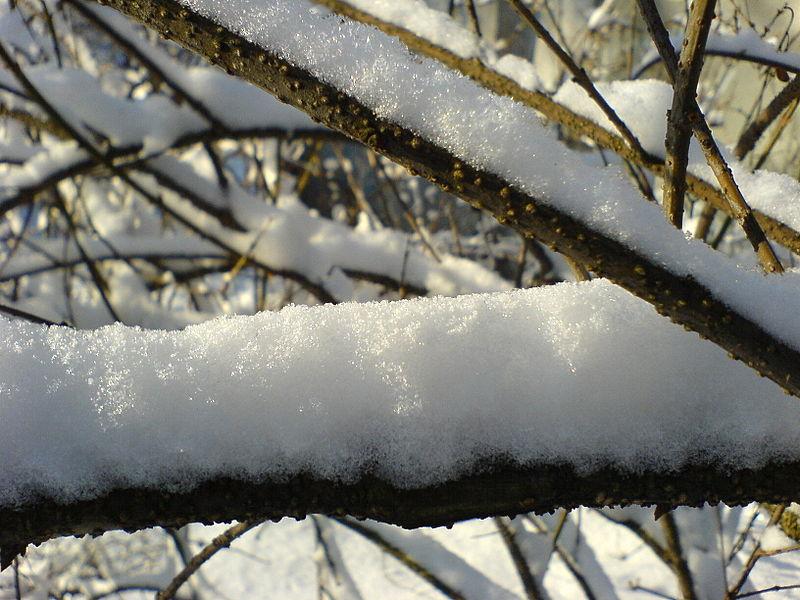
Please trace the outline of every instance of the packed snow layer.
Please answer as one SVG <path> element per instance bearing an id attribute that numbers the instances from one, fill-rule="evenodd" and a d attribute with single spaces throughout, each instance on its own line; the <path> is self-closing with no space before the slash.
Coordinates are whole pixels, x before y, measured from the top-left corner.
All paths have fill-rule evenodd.
<path id="1" fill-rule="evenodd" d="M 692 460 L 713 461 L 725 466 L 754 466 L 769 458 L 797 459 L 800 452 L 800 403 L 714 346 L 660 318 L 650 306 L 603 280 L 484 295 L 317 307 L 292 307 L 251 317 L 222 318 L 178 332 L 150 331 L 116 325 L 89 332 L 0 320 L 0 343 L 5 350 L 0 374 L 0 504 L 16 503 L 37 492 L 64 500 L 88 496 L 119 486 L 184 486 L 222 474 L 249 478 L 284 477 L 305 469 L 319 476 L 351 480 L 368 469 L 402 486 L 419 486 L 459 475 L 484 457 L 508 457 L 520 463 L 567 463 L 584 470 L 611 463 L 625 469 L 670 469 Z"/>

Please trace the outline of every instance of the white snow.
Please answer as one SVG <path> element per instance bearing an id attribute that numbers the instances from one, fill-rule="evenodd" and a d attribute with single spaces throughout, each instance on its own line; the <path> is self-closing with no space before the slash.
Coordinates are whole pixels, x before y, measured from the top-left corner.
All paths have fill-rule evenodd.
<path id="1" fill-rule="evenodd" d="M 732 57 L 738 57 L 760 61 L 770 64 L 783 66 L 787 70 L 796 72 L 800 71 L 800 54 L 780 50 L 776 44 L 774 38 L 765 38 L 756 31 L 750 28 L 744 28 L 738 32 L 724 31 L 709 33 L 705 49 L 707 54 L 715 54 Z M 657 50 L 654 48 L 641 59 L 636 71 L 637 76 L 660 60 Z M 680 48 L 683 42 L 683 34 L 678 32 L 670 35 L 673 47 Z"/>
<path id="2" fill-rule="evenodd" d="M 521 463 L 567 463 L 586 470 L 609 462 L 625 469 L 669 469 L 695 459 L 736 467 L 756 465 L 769 458 L 798 458 L 800 404 L 717 348 L 659 318 L 650 306 L 603 280 L 513 292 L 396 302 L 291 308 L 250 317 L 222 318 L 177 332 L 147 331 L 116 325 L 89 332 L 0 320 L 0 341 L 6 350 L 0 373 L 0 504 L 19 502 L 35 492 L 67 501 L 120 486 L 184 486 L 221 474 L 244 477 L 281 477 L 306 469 L 318 476 L 351 479 L 369 469 L 403 486 L 418 486 L 457 476 L 483 457 L 508 456 Z"/>

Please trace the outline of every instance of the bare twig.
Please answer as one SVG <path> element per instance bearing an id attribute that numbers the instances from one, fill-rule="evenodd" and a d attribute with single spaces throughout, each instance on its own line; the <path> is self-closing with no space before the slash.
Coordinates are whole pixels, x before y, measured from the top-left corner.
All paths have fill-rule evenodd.
<path id="1" fill-rule="evenodd" d="M 259 521 L 243 521 L 231 527 L 215 538 L 188 562 L 185 568 L 180 571 L 165 588 L 157 593 L 156 600 L 169 600 L 173 598 L 181 586 L 206 562 L 218 552 L 223 549 L 228 547 L 231 543 L 251 529 L 259 524 Z"/>
<path id="2" fill-rule="evenodd" d="M 133 56 L 136 60 L 176 93 L 180 100 L 184 100 L 194 111 L 205 119 L 215 131 L 222 133 L 227 132 L 227 126 L 205 105 L 186 90 L 186 88 L 168 74 L 150 57 L 139 49 L 136 43 L 118 31 L 98 13 L 80 0 L 64 0 L 83 17 L 107 35 L 121 48 L 129 55 Z"/>
<path id="3" fill-rule="evenodd" d="M 777 117 L 794 101 L 800 97 L 800 76 L 795 76 L 769 103 L 755 118 L 741 135 L 734 149 L 734 155 L 741 161 L 754 147 L 764 132 Z"/>
<path id="4" fill-rule="evenodd" d="M 22 597 L 21 590 L 19 571 L 19 558 L 14 558 L 13 562 L 14 580 L 14 584 L 15 600 L 21 600 Z"/>
<path id="5" fill-rule="evenodd" d="M 785 131 L 798 106 L 799 99 L 795 99 L 790 106 L 780 117 L 761 155 L 756 161 L 753 168 L 756 170 L 761 169 L 764 163 L 771 153 L 780 137 Z"/>
<path id="6" fill-rule="evenodd" d="M 703 52 L 713 18 L 716 0 L 695 0 L 692 6 L 682 50 L 673 81 L 673 99 L 667 122 L 665 172 L 663 188 L 663 206 L 668 220 L 677 228 L 682 229 L 689 148 L 691 137 L 691 128 L 688 116 L 692 106 L 696 101 L 696 91 L 703 62 Z"/>
<path id="7" fill-rule="evenodd" d="M 555 551 L 562 560 L 567 569 L 573 576 L 586 596 L 586 600 L 597 600 L 597 596 L 590 585 L 577 560 L 559 541 L 560 535 L 569 516 L 569 511 L 562 509 L 562 514 L 557 523 L 555 530 L 551 533 L 553 541 L 553 547 Z M 540 532 L 548 532 L 548 529 L 539 517 L 533 514 L 525 515 L 529 520 Z"/>
<path id="8" fill-rule="evenodd" d="M 494 522 L 511 557 L 518 575 L 523 585 L 526 597 L 530 600 L 540 600 L 545 598 L 537 582 L 528 565 L 525 557 L 516 540 L 516 533 L 513 525 L 508 517 L 495 517 Z"/>
<path id="9" fill-rule="evenodd" d="M 536 34 L 558 58 L 570 73 L 577 84 L 582 87 L 612 123 L 634 152 L 639 155 L 644 155 L 645 153 L 640 143 L 636 137 L 599 92 L 584 69 L 577 64 L 573 59 L 559 44 L 539 21 L 531 10 L 527 8 L 521 0 L 509 0 L 509 2 Z"/>
<path id="10" fill-rule="evenodd" d="M 475 3 L 475 0 L 464 0 L 466 11 L 471 25 L 473 29 L 477 36 L 481 37 L 481 30 L 478 16 Z"/>
<path id="11" fill-rule="evenodd" d="M 31 313 L 22 310 L 17 308 L 5 305 L 0 305 L 0 312 L 34 323 L 52 326 L 71 326 L 68 324 L 62 322 L 58 323 Z"/>
<path id="12" fill-rule="evenodd" d="M 694 236 L 698 239 L 705 241 L 717 211 L 710 203 L 704 203 L 701 214 L 698 220 Z"/>
<path id="13" fill-rule="evenodd" d="M 431 585 L 446 597 L 452 600 L 465 600 L 465 596 L 461 592 L 456 590 L 442 580 L 423 565 L 401 549 L 392 544 L 375 531 L 350 518 L 331 517 L 338 523 L 354 531 L 373 543 L 386 553 L 393 557 Z"/>
<path id="14" fill-rule="evenodd" d="M 738 597 L 751 572 L 759 559 L 763 556 L 760 541 L 757 541 L 737 580 L 727 591 L 725 596 L 725 600 L 733 600 Z M 776 505 L 771 511 L 770 517 L 767 524 L 767 527 L 774 525 L 780 521 L 785 509 L 784 505 Z"/>
<path id="15" fill-rule="evenodd" d="M 672 512 L 668 512 L 659 520 L 667 543 L 667 547 L 672 558 L 671 565 L 677 579 L 680 592 L 683 600 L 696 600 L 697 597 L 694 586 L 693 578 L 687 562 L 684 555 L 677 526 Z"/>
<path id="16" fill-rule="evenodd" d="M 791 585 L 775 585 L 768 588 L 764 588 L 757 590 L 737 595 L 736 598 L 744 598 L 751 597 L 768 593 L 780 591 L 784 591 L 796 589 L 800 589 L 800 584 L 793 584 Z"/>

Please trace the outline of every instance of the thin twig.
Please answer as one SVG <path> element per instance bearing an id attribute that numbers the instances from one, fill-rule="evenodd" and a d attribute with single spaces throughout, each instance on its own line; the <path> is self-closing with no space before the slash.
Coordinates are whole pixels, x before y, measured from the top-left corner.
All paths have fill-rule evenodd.
<path id="1" fill-rule="evenodd" d="M 700 216 L 697 223 L 694 236 L 698 239 L 705 241 L 708 235 L 709 230 L 717 211 L 715 207 L 709 203 L 704 203 Z"/>
<path id="2" fill-rule="evenodd" d="M 777 142 L 786 129 L 798 106 L 798 99 L 795 99 L 789 108 L 781 116 L 767 143 L 763 152 L 754 165 L 754 170 L 761 169 L 764 163 L 774 148 Z"/>
<path id="3" fill-rule="evenodd" d="M 659 520 L 667 543 L 667 547 L 672 557 L 672 567 L 678 581 L 679 589 L 683 600 L 696 600 L 697 596 L 694 587 L 693 577 L 687 563 L 682 549 L 677 526 L 672 512 L 668 512 Z"/>
<path id="4" fill-rule="evenodd" d="M 14 584 L 15 596 L 15 600 L 21 600 L 22 597 L 21 592 L 21 588 L 19 572 L 19 560 L 15 557 L 13 561 Z"/>
<path id="5" fill-rule="evenodd" d="M 86 19 L 107 35 L 127 54 L 133 56 L 138 62 L 175 92 L 180 100 L 184 100 L 193 110 L 207 121 L 213 129 L 219 132 L 227 132 L 227 126 L 207 107 L 186 90 L 186 88 L 160 68 L 153 59 L 140 50 L 137 44 L 118 31 L 92 8 L 77 0 L 65 0 Z"/>
<path id="6" fill-rule="evenodd" d="M 597 600 L 597 596 L 588 581 L 581 569 L 577 559 L 558 541 L 564 525 L 569 515 L 569 511 L 563 510 L 563 514 L 556 525 L 555 531 L 551 534 L 553 538 L 553 546 L 555 551 L 562 560 L 567 569 L 573 576 L 586 596 L 586 600 Z M 525 515 L 532 524 L 541 532 L 548 532 L 546 525 L 542 522 L 540 518 L 533 514 Z M 580 532 L 576 532 L 576 549 L 579 540 Z"/>
<path id="7" fill-rule="evenodd" d="M 420 577 L 429 583 L 442 594 L 452 600 L 464 600 L 465 596 L 460 592 L 456 590 L 442 580 L 408 554 L 388 541 L 375 531 L 350 518 L 330 517 L 335 521 L 357 533 L 373 543 L 385 552 L 396 559 Z"/>
<path id="8" fill-rule="evenodd" d="M 682 229 L 684 206 L 691 126 L 688 116 L 692 106 L 696 101 L 696 92 L 703 63 L 703 52 L 713 18 L 716 0 L 695 0 L 692 6 L 684 40 L 684 44 L 674 77 L 672 105 L 668 115 L 665 149 L 665 171 L 663 187 L 663 207 L 668 220 L 677 228 Z"/>
<path id="9" fill-rule="evenodd" d="M 481 35 L 481 30 L 478 16 L 475 3 L 475 0 L 465 0 L 465 5 L 467 14 L 471 25 L 473 30 L 479 38 Z"/>
<path id="10" fill-rule="evenodd" d="M 757 562 L 763 555 L 761 549 L 761 545 L 760 541 L 756 541 L 750 555 L 743 568 L 739 578 L 726 592 L 725 596 L 725 600 L 732 600 L 738 597 L 742 588 L 746 582 Z M 767 527 L 772 526 L 779 522 L 786 507 L 777 504 L 771 512 Z"/>
<path id="11" fill-rule="evenodd" d="M 764 132 L 777 117 L 795 100 L 800 97 L 800 76 L 795 76 L 770 102 L 755 118 L 741 135 L 734 149 L 734 154 L 738 160 L 744 159 L 752 150 Z"/>
<path id="12" fill-rule="evenodd" d="M 536 34 L 558 58 L 570 73 L 577 84 L 584 89 L 622 136 L 637 155 L 641 156 L 645 153 L 640 143 L 636 137 L 599 92 L 584 69 L 578 65 L 573 59 L 559 44 L 539 21 L 530 9 L 525 6 L 521 0 L 509 0 L 509 2 Z"/>
<path id="13" fill-rule="evenodd" d="M 41 324 L 51 326 L 63 326 L 72 327 L 68 324 L 63 322 L 56 322 L 33 314 L 11 306 L 4 305 L 0 305 L 0 312 L 38 324 Z"/>
<path id="14" fill-rule="evenodd" d="M 518 575 L 523 585 L 526 596 L 529 600 L 539 600 L 545 597 L 540 589 L 538 584 L 528 565 L 525 557 L 516 540 L 516 533 L 510 520 L 506 517 L 495 517 L 494 522 L 511 557 Z"/>
<path id="15" fill-rule="evenodd" d="M 244 521 L 231 527 L 214 539 L 189 561 L 185 568 L 180 571 L 167 586 L 156 595 L 156 600 L 169 600 L 173 598 L 181 586 L 206 562 L 218 552 L 223 549 L 228 547 L 232 542 L 260 523 L 259 521 Z"/>
<path id="16" fill-rule="evenodd" d="M 736 598 L 744 598 L 779 591 L 791 590 L 796 589 L 800 589 L 800 584 L 794 584 L 790 585 L 775 585 L 771 587 L 745 593 L 737 595 Z"/>

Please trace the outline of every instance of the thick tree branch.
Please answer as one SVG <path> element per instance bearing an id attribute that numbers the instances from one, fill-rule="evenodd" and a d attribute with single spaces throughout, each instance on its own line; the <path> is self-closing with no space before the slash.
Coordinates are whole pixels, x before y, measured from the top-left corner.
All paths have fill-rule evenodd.
<path id="1" fill-rule="evenodd" d="M 569 465 L 544 465 L 525 468 L 507 464 L 485 465 L 471 474 L 434 486 L 417 489 L 402 489 L 368 474 L 351 483 L 317 479 L 303 474 L 279 481 L 254 482 L 221 478 L 199 484 L 195 489 L 171 492 L 161 489 L 123 489 L 92 499 L 65 505 L 43 498 L 18 507 L 0 507 L 0 556 L 4 567 L 30 543 L 39 543 L 59 535 L 99 534 L 112 529 L 134 530 L 152 526 L 179 527 L 191 522 L 212 523 L 216 522 L 273 519 L 288 516 L 302 518 L 311 513 L 374 519 L 407 527 L 447 525 L 463 519 L 534 512 L 543 513 L 562 507 L 655 504 L 669 508 L 681 505 L 698 506 L 704 502 L 742 505 L 757 500 L 786 504 L 800 496 L 800 465 L 769 463 L 756 470 L 721 471 L 711 465 L 688 465 L 676 471 L 633 473 L 610 468 L 578 473 Z"/>

